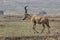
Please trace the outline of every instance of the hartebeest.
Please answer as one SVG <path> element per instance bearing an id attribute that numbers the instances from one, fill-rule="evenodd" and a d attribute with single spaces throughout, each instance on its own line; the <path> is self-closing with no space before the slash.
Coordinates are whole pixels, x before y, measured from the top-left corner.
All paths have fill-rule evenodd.
<path id="1" fill-rule="evenodd" d="M 41 34 L 44 30 L 45 28 L 45 24 L 48 28 L 48 33 L 50 33 L 49 19 L 45 16 L 41 16 L 36 14 L 35 15 L 25 14 L 25 17 L 22 19 L 25 20 L 27 18 L 31 20 L 33 23 L 33 30 L 37 32 L 38 33 L 40 32 L 36 31 L 35 27 L 36 29 L 36 24 L 42 24 L 43 28 L 41 32 Z"/>
<path id="2" fill-rule="evenodd" d="M 27 18 L 31 20 L 33 23 L 33 30 L 38 33 L 40 32 L 36 31 L 35 27 L 36 29 L 36 24 L 42 24 L 43 28 L 41 32 L 41 34 L 44 30 L 45 28 L 45 24 L 48 28 L 48 33 L 50 33 L 49 19 L 48 20 L 47 16 L 43 16 L 35 14 L 31 15 L 27 13 L 23 14 L 26 16 L 22 19 L 25 20 Z M 27 6 L 26 5 L 26 7 L 27 7 Z M 26 11 L 26 10 L 25 9 L 25 11 Z"/>

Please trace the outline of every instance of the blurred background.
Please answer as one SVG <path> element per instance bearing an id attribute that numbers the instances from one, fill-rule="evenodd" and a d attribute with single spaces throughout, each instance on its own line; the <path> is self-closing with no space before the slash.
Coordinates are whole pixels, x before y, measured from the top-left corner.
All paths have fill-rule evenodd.
<path id="1" fill-rule="evenodd" d="M 42 10 L 47 12 L 47 14 L 58 14 L 59 16 L 60 12 L 60 0 L 0 0 L 0 11 L 4 11 L 4 14 L 23 14 L 24 12 L 24 8 L 27 4 L 28 6 L 27 10 L 28 8 L 28 13 L 32 13 L 30 14 L 34 13 L 38 14 L 41 10 L 42 12 Z"/>

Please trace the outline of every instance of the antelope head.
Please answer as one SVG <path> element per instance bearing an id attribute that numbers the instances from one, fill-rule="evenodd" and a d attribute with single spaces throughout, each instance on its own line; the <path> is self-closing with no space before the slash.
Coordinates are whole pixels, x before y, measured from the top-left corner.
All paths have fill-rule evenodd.
<path id="1" fill-rule="evenodd" d="M 22 19 L 24 20 L 29 19 L 31 18 L 30 14 L 26 14 L 28 13 L 24 14 L 26 16 Z"/>

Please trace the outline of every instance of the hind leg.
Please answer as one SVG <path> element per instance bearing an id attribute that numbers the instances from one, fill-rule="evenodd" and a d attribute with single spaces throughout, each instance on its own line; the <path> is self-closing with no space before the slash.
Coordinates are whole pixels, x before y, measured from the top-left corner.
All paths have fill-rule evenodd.
<path id="1" fill-rule="evenodd" d="M 43 28 L 41 32 L 42 33 L 44 31 L 45 27 L 44 23 L 43 25 L 42 23 Z"/>
<path id="2" fill-rule="evenodd" d="M 46 24 L 48 28 L 48 33 L 50 33 L 50 28 L 49 24 L 46 23 Z"/>
<path id="3" fill-rule="evenodd" d="M 33 26 L 34 34 L 35 32 L 40 33 L 35 29 L 36 27 L 36 23 L 34 23 Z"/>

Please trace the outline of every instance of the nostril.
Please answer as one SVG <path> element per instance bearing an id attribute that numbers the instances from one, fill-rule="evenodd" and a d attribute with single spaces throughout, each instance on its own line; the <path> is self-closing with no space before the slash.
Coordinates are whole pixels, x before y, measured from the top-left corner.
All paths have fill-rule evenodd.
<path id="1" fill-rule="evenodd" d="M 21 19 L 24 20 L 26 19 Z"/>

